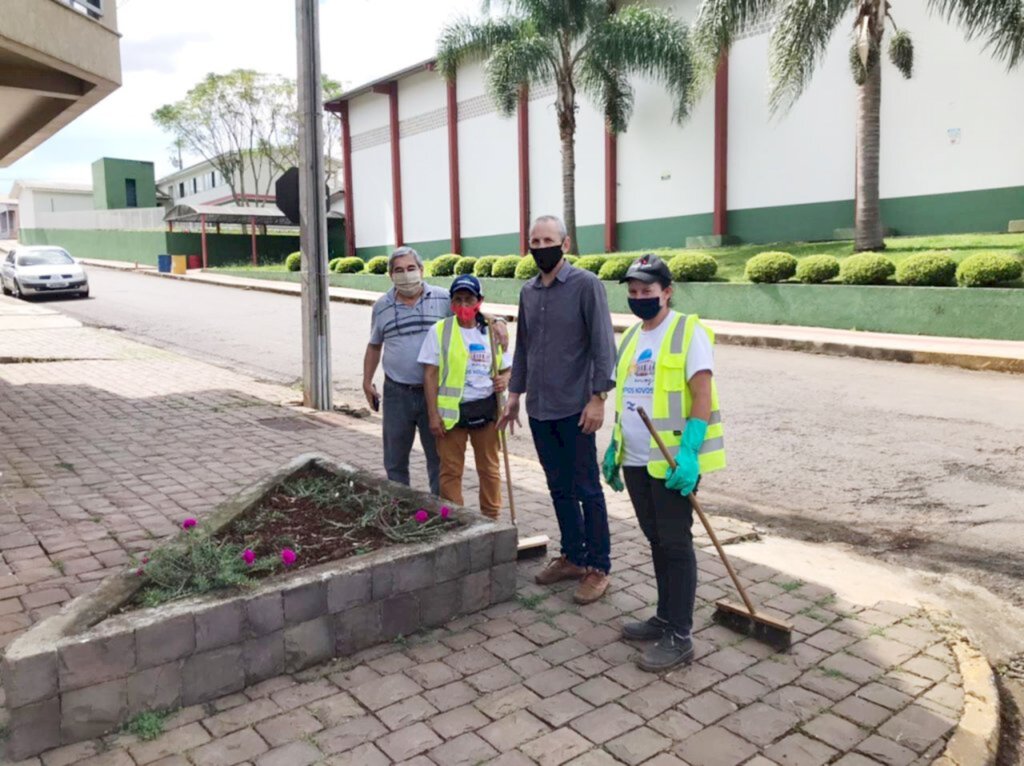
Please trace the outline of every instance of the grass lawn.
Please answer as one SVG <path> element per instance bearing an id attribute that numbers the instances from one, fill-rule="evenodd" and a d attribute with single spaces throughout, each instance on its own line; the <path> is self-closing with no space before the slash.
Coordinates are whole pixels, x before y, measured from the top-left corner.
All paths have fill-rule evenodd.
<path id="1" fill-rule="evenodd" d="M 883 254 L 897 263 L 911 255 L 927 251 L 942 251 L 958 262 L 978 252 L 989 251 L 1000 251 L 1024 257 L 1024 234 L 964 234 L 921 237 L 891 237 L 886 239 L 886 249 Z M 705 252 L 715 257 L 719 265 L 716 281 L 745 282 L 744 269 L 746 261 L 753 256 L 766 251 L 784 251 L 798 257 L 820 254 L 829 254 L 841 259 L 853 254 L 853 242 L 848 240 L 819 242 L 784 242 L 765 244 L 745 244 L 702 251 L 678 249 L 656 249 L 652 251 L 668 257 L 684 252 Z M 255 267 L 244 265 L 222 267 L 213 271 L 231 272 L 235 275 L 262 278 L 281 278 L 285 268 L 282 263 Z M 1024 281 L 1005 285 L 1009 287 L 1024 287 Z M 636 251 L 637 256 L 645 251 Z"/>

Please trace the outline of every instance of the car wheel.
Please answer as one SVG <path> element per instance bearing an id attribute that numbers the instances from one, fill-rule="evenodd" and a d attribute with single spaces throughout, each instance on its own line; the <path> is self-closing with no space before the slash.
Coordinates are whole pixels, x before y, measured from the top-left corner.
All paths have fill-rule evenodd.
<path id="1" fill-rule="evenodd" d="M 90 293 L 88 289 L 87 290 L 79 292 L 76 296 L 81 299 L 85 299 L 89 298 Z"/>
<path id="2" fill-rule="evenodd" d="M 2 294 L 6 296 L 11 296 L 12 292 L 5 284 L 0 281 L 0 288 L 2 288 Z"/>
<path id="3" fill-rule="evenodd" d="M 16 298 L 24 300 L 28 300 L 24 294 L 21 290 L 20 286 L 17 280 L 15 279 L 12 284 L 13 284 L 12 291 L 12 295 Z"/>

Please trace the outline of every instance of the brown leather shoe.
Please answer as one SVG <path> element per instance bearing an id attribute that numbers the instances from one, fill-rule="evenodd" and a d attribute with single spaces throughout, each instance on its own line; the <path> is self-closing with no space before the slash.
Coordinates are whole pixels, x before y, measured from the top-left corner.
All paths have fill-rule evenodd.
<path id="1" fill-rule="evenodd" d="M 550 561 L 546 567 L 539 573 L 535 576 L 535 583 L 542 585 L 550 585 L 564 580 L 575 579 L 581 579 L 586 575 L 588 570 L 584 567 L 573 565 L 566 557 L 562 556 Z"/>
<path id="2" fill-rule="evenodd" d="M 595 602 L 603 596 L 609 585 L 610 581 L 608 575 L 596 569 L 590 569 L 581 581 L 574 594 L 574 601 L 579 604 L 589 604 Z"/>

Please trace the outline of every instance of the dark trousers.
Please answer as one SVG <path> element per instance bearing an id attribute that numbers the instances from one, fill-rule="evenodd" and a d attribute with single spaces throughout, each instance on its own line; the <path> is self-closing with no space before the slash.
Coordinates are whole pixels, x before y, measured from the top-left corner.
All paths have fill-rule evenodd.
<path id="1" fill-rule="evenodd" d="M 600 481 L 600 470 L 597 462 L 595 434 L 584 435 L 578 423 L 580 416 L 574 415 L 565 419 L 545 421 L 530 418 L 529 422 L 536 450 L 545 473 L 561 534 L 561 553 L 576 566 L 592 567 L 606 573 L 610 570 L 610 537 L 606 505 Z"/>
<path id="2" fill-rule="evenodd" d="M 429 417 L 423 388 L 399 383 L 386 378 L 384 384 L 382 402 L 384 467 L 387 475 L 390 480 L 406 485 L 410 484 L 409 461 L 415 435 L 419 432 L 420 442 L 425 454 L 430 488 L 433 495 L 440 495 L 439 477 L 440 473 L 440 462 L 435 439 L 430 430 Z"/>
<path id="3" fill-rule="evenodd" d="M 692 536 L 693 510 L 690 501 L 675 491 L 667 490 L 664 481 L 650 476 L 646 467 L 623 467 L 625 484 L 641 528 L 650 543 L 658 592 L 657 615 L 671 626 L 678 635 L 687 636 L 691 634 L 697 584 L 697 566 Z"/>

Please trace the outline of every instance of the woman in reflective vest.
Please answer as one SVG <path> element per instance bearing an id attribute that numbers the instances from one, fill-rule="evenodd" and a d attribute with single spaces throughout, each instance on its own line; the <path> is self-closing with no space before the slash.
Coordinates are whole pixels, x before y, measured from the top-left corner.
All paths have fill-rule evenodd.
<path id="1" fill-rule="evenodd" d="M 426 335 L 418 359 L 424 366 L 424 392 L 429 414 L 431 432 L 435 437 L 440 460 L 440 495 L 459 505 L 463 504 L 462 482 L 467 441 L 472 443 L 479 480 L 479 507 L 486 517 L 497 519 L 501 504 L 500 445 L 496 424 L 498 409 L 497 395 L 506 389 L 509 377 L 500 344 L 493 343 L 488 321 L 480 312 L 483 297 L 479 279 L 470 275 L 461 275 L 454 280 L 450 289 L 451 305 L 454 315 L 436 323 Z"/>
<path id="2" fill-rule="evenodd" d="M 637 664 L 646 671 L 659 672 L 693 660 L 691 635 L 697 580 L 697 568 L 692 535 L 692 507 L 688 497 L 696 488 L 701 475 L 726 467 L 722 425 L 714 379 L 713 334 L 695 315 L 683 315 L 671 310 L 672 278 L 668 266 L 655 255 L 645 255 L 631 265 L 622 281 L 628 284 L 630 310 L 642 320 L 622 335 L 616 369 L 616 418 L 612 441 L 603 459 L 604 480 L 617 492 L 623 489 L 622 476 L 642 530 L 650 543 L 658 592 L 657 613 L 646 621 L 624 624 L 624 639 L 655 642 L 644 651 Z M 637 411 L 643 408 L 678 465 L 672 470 Z"/>

